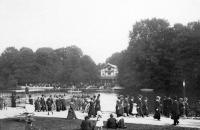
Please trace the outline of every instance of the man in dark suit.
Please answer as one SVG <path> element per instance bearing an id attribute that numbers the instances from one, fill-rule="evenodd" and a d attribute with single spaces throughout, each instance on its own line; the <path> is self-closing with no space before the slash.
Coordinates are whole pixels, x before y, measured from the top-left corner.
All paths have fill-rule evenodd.
<path id="1" fill-rule="evenodd" d="M 93 128 L 91 121 L 89 121 L 89 117 L 87 116 L 86 115 L 85 120 L 82 121 L 81 126 L 81 130 L 92 130 Z"/>
<path id="2" fill-rule="evenodd" d="M 111 114 L 109 119 L 107 121 L 107 128 L 109 128 L 116 129 L 117 127 L 117 121 L 113 116 L 113 114 Z"/>
<path id="3" fill-rule="evenodd" d="M 180 122 L 179 121 L 178 122 L 180 114 L 179 109 L 179 104 L 177 100 L 177 97 L 175 96 L 172 104 L 171 111 L 172 116 L 170 117 L 174 120 L 174 124 L 172 125 L 176 125 Z"/>

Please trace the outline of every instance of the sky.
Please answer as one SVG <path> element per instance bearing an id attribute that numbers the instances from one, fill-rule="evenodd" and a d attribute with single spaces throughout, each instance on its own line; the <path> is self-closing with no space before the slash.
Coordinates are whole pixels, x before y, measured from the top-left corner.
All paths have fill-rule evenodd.
<path id="1" fill-rule="evenodd" d="M 175 23 L 181 23 L 185 25 L 189 22 L 200 20 L 200 0 L 0 0 L 0 54 L 8 47 L 15 46 L 18 50 L 22 47 L 28 47 L 35 51 L 41 47 L 50 47 L 54 49 L 75 45 L 81 48 L 84 54 L 88 55 L 97 63 L 102 63 L 115 52 L 119 52 L 127 48 L 129 40 L 129 33 L 132 29 L 132 26 L 138 21 L 149 18 L 150 19 L 155 17 L 166 19 L 172 25 Z"/>

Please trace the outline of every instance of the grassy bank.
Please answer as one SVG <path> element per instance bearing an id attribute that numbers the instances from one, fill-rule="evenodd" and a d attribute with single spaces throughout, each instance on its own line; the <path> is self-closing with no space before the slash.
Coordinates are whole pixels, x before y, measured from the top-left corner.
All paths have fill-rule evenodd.
<path id="1" fill-rule="evenodd" d="M 30 130 L 79 130 L 80 128 L 81 120 L 68 120 L 61 118 L 52 118 L 36 117 L 34 122 L 33 125 L 33 129 Z M 153 125 L 135 124 L 126 124 L 127 127 L 126 130 L 198 130 L 195 128 L 186 128 L 174 126 L 170 125 L 171 126 L 161 126 Z M 23 121 L 19 121 L 15 119 L 11 119 L 1 119 L 0 122 L 0 130 L 25 130 L 25 122 Z M 104 128 L 102 129 L 104 130 L 108 130 L 110 129 Z M 95 124 L 94 120 L 93 123 L 94 124 Z M 106 123 L 105 121 L 104 124 Z M 118 130 L 120 130 L 119 128 Z"/>

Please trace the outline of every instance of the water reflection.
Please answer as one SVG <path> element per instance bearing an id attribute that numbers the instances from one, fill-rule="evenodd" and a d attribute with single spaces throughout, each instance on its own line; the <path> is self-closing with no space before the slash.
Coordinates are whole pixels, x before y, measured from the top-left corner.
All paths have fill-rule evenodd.
<path id="1" fill-rule="evenodd" d="M 100 99 L 101 103 L 101 107 L 102 111 L 115 112 L 115 107 L 117 98 L 117 94 L 115 93 L 101 93 Z"/>

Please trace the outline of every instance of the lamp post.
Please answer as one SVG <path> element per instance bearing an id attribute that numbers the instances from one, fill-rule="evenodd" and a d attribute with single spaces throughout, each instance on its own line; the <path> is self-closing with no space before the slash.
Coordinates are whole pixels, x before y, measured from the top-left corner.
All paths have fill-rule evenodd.
<path id="1" fill-rule="evenodd" d="M 185 118 L 185 88 L 186 84 L 184 79 L 183 84 L 183 106 L 184 104 L 183 109 L 184 109 L 183 111 L 183 115 Z"/>
<path id="2" fill-rule="evenodd" d="M 185 99 L 185 87 L 186 83 L 185 85 L 185 79 L 183 82 L 183 96 Z"/>

